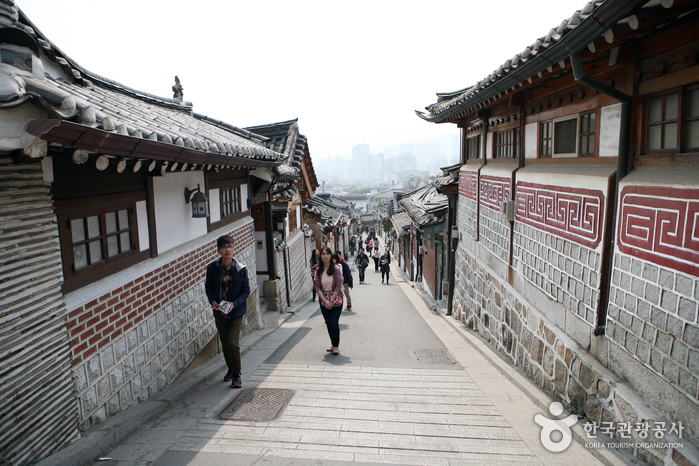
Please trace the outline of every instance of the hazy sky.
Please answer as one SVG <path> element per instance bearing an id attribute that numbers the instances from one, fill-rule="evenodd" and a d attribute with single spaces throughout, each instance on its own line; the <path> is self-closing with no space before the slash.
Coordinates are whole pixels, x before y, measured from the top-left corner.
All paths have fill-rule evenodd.
<path id="1" fill-rule="evenodd" d="M 169 98 L 176 74 L 184 87 L 184 99 L 193 103 L 195 111 L 241 127 L 258 125 L 298 118 L 301 133 L 307 135 L 312 159 L 349 155 L 354 144 L 367 143 L 373 153 L 408 142 L 431 142 L 436 136 L 456 133 L 456 126 L 427 123 L 413 113 L 436 101 L 436 93 L 455 91 L 475 84 L 587 3 L 579 0 L 491 0 L 371 1 L 237 0 L 16 0 L 16 4 L 57 47 L 86 69 L 136 89 Z"/>

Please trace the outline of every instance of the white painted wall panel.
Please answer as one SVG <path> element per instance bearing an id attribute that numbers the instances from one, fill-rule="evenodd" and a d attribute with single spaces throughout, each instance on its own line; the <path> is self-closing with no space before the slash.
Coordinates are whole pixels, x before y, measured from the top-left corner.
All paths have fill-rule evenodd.
<path id="1" fill-rule="evenodd" d="M 537 149 L 538 123 L 526 124 L 524 130 L 524 150 L 525 158 L 537 158 Z"/>
<path id="2" fill-rule="evenodd" d="M 137 217 L 138 226 L 139 246 L 141 252 L 150 248 L 149 235 L 149 231 L 146 201 L 139 201 L 136 203 Z"/>
<path id="3" fill-rule="evenodd" d="M 620 127 L 621 110 L 622 104 L 620 103 L 601 108 L 600 125 L 599 156 L 604 157 L 618 156 L 619 147 Z"/>
<path id="4" fill-rule="evenodd" d="M 208 198 L 209 196 L 210 212 L 210 222 L 213 223 L 217 222 L 221 220 L 220 203 L 220 189 L 216 188 L 211 190 L 210 188 Z"/>
<path id="5" fill-rule="evenodd" d="M 158 252 L 161 253 L 183 244 L 207 233 L 207 223 L 205 219 L 197 218 L 192 218 L 191 209 L 191 204 L 185 203 L 184 188 L 196 189 L 197 185 L 204 186 L 204 175 L 202 171 L 188 172 L 172 173 L 168 172 L 165 177 L 153 177 L 154 201 L 157 230 Z"/>

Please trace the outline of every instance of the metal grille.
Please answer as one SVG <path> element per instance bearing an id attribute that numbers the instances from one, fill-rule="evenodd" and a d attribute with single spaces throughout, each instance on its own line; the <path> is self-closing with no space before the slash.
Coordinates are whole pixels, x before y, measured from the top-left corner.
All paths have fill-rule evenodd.
<path id="1" fill-rule="evenodd" d="M 294 393 L 294 390 L 281 389 L 259 388 L 243 389 L 228 405 L 226 405 L 215 417 L 224 420 L 250 421 L 259 422 L 270 421 L 279 417 L 289 402 Z"/>
<path id="2" fill-rule="evenodd" d="M 419 350 L 410 350 L 410 355 L 415 362 L 421 364 L 455 364 L 456 362 L 447 349 L 423 349 Z"/>

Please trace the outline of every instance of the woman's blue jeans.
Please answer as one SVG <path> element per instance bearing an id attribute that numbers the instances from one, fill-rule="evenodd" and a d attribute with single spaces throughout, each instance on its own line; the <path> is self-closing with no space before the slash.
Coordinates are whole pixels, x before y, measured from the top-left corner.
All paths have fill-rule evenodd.
<path id="1" fill-rule="evenodd" d="M 332 347 L 339 347 L 340 335 L 339 320 L 342 310 L 342 306 L 335 306 L 328 309 L 321 303 L 320 308 L 326 324 Z"/>

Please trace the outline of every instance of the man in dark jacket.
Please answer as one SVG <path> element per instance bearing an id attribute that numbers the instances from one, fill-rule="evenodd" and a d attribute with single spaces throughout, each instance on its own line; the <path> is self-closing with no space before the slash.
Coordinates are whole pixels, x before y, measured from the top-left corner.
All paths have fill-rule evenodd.
<path id="1" fill-rule="evenodd" d="M 241 375 L 240 335 L 244 317 L 247 312 L 247 299 L 250 294 L 249 280 L 246 266 L 233 258 L 234 243 L 232 237 L 224 235 L 217 239 L 217 250 L 221 257 L 207 265 L 205 287 L 207 297 L 212 306 L 216 325 L 219 335 L 225 360 L 228 367 L 228 372 L 224 377 L 224 381 L 232 381 L 231 388 L 238 388 L 242 387 Z"/>
<path id="2" fill-rule="evenodd" d="M 353 279 L 349 265 L 342 256 L 341 252 L 336 251 L 341 260 L 342 269 L 343 277 L 343 283 L 344 295 L 347 303 L 346 310 L 348 311 L 352 309 L 352 304 L 351 297 L 349 291 L 351 289 L 353 289 Z"/>

